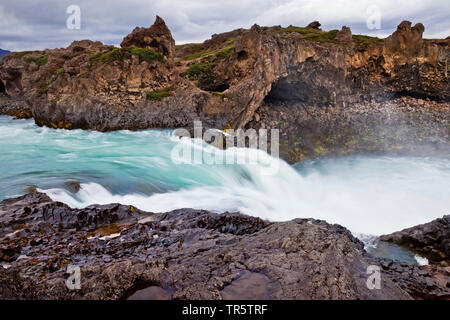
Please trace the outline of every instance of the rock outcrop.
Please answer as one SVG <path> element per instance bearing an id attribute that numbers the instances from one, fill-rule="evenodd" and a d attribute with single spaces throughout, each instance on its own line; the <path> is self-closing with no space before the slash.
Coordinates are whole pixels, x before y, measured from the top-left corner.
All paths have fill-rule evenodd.
<path id="1" fill-rule="evenodd" d="M 343 26 L 342 28 L 337 34 L 335 38 L 338 41 L 347 44 L 351 44 L 353 41 L 351 29 L 349 27 Z"/>
<path id="2" fill-rule="evenodd" d="M 151 28 L 137 28 L 122 41 L 122 48 L 117 48 L 90 41 L 75 42 L 67 48 L 32 52 L 10 53 L 0 61 L 0 78 L 9 97 L 26 101 L 30 108 L 37 124 L 60 128 L 79 128 L 100 130 L 192 127 L 194 120 L 202 120 L 204 128 L 280 128 L 280 153 L 286 159 L 293 162 L 317 156 L 357 152 L 449 152 L 449 112 L 450 90 L 449 74 L 450 40 L 423 40 L 424 25 L 403 21 L 389 38 L 383 39 L 352 34 L 349 29 L 321 31 L 317 23 L 304 28 L 291 26 L 286 28 L 254 26 L 248 30 L 240 29 L 215 36 L 201 44 L 189 44 L 175 47 L 169 30 L 162 19 L 158 17 Z"/>
<path id="3" fill-rule="evenodd" d="M 448 263 L 450 259 L 450 215 L 447 215 L 442 218 L 437 219 L 425 224 L 420 225 L 387 235 L 382 236 L 381 240 L 394 243 L 411 249 L 428 258 L 431 262 L 438 263 L 443 262 L 443 265 L 450 267 Z"/>
<path id="4" fill-rule="evenodd" d="M 149 28 L 142 28 L 138 27 L 134 29 L 131 33 L 124 38 L 121 44 L 121 47 L 131 47 L 148 48 L 152 48 L 156 50 L 165 56 L 169 58 L 173 58 L 175 51 L 175 42 L 168 27 L 166 25 L 163 19 L 157 16 L 155 21 L 153 25 Z"/>
<path id="5" fill-rule="evenodd" d="M 148 213 L 133 207 L 116 204 L 90 207 L 74 210 L 61 203 L 51 201 L 46 195 L 35 192 L 19 198 L 5 200 L 0 205 L 0 258 L 0 299 L 115 299 L 130 295 L 137 285 L 151 284 L 168 297 L 175 299 L 408 299 L 409 295 L 392 282 L 389 277 L 383 277 L 381 290 L 369 290 L 366 284 L 368 262 L 363 256 L 363 245 L 343 227 L 311 219 L 299 219 L 283 223 L 272 223 L 235 213 L 216 214 L 204 211 L 184 209 L 162 214 Z M 66 284 L 68 264 L 81 267 L 81 290 L 69 290 Z"/>
<path id="6" fill-rule="evenodd" d="M 312 219 L 298 219 L 287 222 L 272 223 L 237 213 L 219 214 L 201 210 L 183 209 L 165 213 L 148 213 L 134 207 L 116 204 L 90 206 L 83 209 L 73 209 L 64 204 L 53 201 L 44 194 L 34 191 L 22 197 L 4 200 L 0 205 L 0 299 L 114 299 L 139 297 L 149 299 L 406 299 L 450 299 L 449 272 L 432 266 L 409 265 L 387 259 L 376 258 L 365 252 L 364 245 L 343 227 Z M 80 290 L 69 290 L 66 285 L 68 265 L 81 267 Z M 367 269 L 369 265 L 381 267 L 381 289 L 369 290 L 367 284 Z"/>

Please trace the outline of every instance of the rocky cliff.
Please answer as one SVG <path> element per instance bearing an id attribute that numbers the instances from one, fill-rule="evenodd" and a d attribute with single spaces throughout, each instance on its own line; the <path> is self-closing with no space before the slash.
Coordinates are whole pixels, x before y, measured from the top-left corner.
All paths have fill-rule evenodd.
<path id="1" fill-rule="evenodd" d="M 7 55 L 0 62 L 0 79 L 6 94 L 1 103 L 6 106 L 9 99 L 24 101 L 23 105 L 29 106 L 37 124 L 66 129 L 79 128 L 100 130 L 191 127 L 195 119 L 202 120 L 205 127 L 222 128 L 278 128 L 281 134 L 280 148 L 283 156 L 290 161 L 329 154 L 368 151 L 441 151 L 448 152 L 450 87 L 449 76 L 450 39 L 440 40 L 423 40 L 424 25 L 403 21 L 390 37 L 382 39 L 352 34 L 350 29 L 344 26 L 341 30 L 321 31 L 315 24 L 304 27 L 262 27 L 255 25 L 250 30 L 240 29 L 217 35 L 201 44 L 187 44 L 176 47 L 169 29 L 159 16 L 151 28 L 137 28 L 124 38 L 120 49 L 87 40 L 74 42 L 68 48 L 31 52 L 18 52 Z"/>

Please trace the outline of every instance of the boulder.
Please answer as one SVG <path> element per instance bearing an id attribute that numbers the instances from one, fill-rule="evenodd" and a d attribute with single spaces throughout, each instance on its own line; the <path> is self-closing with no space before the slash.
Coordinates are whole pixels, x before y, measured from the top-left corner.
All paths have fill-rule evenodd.
<path id="1" fill-rule="evenodd" d="M 321 25 L 319 21 L 313 21 L 307 25 L 306 28 L 317 29 L 317 30 L 321 30 L 320 27 Z"/>

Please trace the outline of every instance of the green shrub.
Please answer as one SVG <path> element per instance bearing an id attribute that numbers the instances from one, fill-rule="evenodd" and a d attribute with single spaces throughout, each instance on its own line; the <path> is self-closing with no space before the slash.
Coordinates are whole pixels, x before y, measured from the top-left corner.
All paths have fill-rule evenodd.
<path id="1" fill-rule="evenodd" d="M 146 98 L 147 100 L 156 101 L 160 101 L 169 96 L 173 95 L 173 88 L 171 87 L 166 87 L 168 88 L 154 90 L 150 92 L 147 93 Z"/>
<path id="2" fill-rule="evenodd" d="M 55 73 L 57 76 L 63 74 L 65 72 L 64 69 L 65 68 L 61 68 L 57 69 Z"/>

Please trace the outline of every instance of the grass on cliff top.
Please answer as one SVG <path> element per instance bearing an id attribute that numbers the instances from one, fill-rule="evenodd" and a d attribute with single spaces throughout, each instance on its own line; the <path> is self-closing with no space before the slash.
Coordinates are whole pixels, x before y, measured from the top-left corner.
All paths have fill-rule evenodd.
<path id="1" fill-rule="evenodd" d="M 339 43 L 335 38 L 339 31 L 337 30 L 323 31 L 311 28 L 290 26 L 286 28 L 276 29 L 273 32 L 285 38 L 289 38 L 292 33 L 301 34 L 303 39 L 308 40 L 314 42 L 324 42 Z M 352 35 L 354 45 L 358 48 L 365 49 L 369 45 L 374 43 L 378 43 L 382 41 L 380 38 L 363 35 Z"/>
<path id="2" fill-rule="evenodd" d="M 39 66 L 45 65 L 47 63 L 48 59 L 48 55 L 42 55 L 44 56 L 36 57 L 33 56 L 29 57 L 25 57 L 23 60 L 28 63 L 32 63 L 33 62 L 37 64 Z"/>
<path id="3" fill-rule="evenodd" d="M 364 49 L 371 44 L 376 43 L 383 41 L 384 40 L 377 37 L 373 37 L 364 35 L 352 35 L 352 38 L 355 45 L 359 48 Z"/>
<path id="4" fill-rule="evenodd" d="M 166 87 L 168 88 L 154 90 L 150 92 L 147 93 L 146 98 L 147 100 L 154 101 L 160 101 L 169 96 L 173 95 L 173 88 L 171 87 Z"/>
<path id="5" fill-rule="evenodd" d="M 208 72 L 215 66 L 218 64 L 214 63 L 204 60 L 196 64 L 191 65 L 185 72 L 185 73 L 188 77 L 190 80 L 194 80 L 198 78 L 201 74 Z"/>
<path id="6" fill-rule="evenodd" d="M 335 37 L 339 31 L 337 30 L 323 31 L 311 28 L 301 27 L 290 26 L 288 27 L 274 30 L 274 33 L 279 35 L 285 38 L 289 38 L 292 33 L 301 34 L 303 39 L 314 42 L 329 42 L 336 43 Z"/>
<path id="7" fill-rule="evenodd" d="M 24 56 L 29 55 L 35 53 L 42 53 L 42 51 L 38 51 L 37 50 L 33 51 L 28 51 L 14 52 L 15 57 L 19 58 L 23 58 Z"/>
<path id="8" fill-rule="evenodd" d="M 219 47 L 213 48 L 203 49 L 203 44 L 194 44 L 193 48 L 189 54 L 181 58 L 183 59 L 181 60 L 188 61 L 200 58 L 211 58 L 226 59 L 231 55 L 234 50 L 234 46 L 235 38 L 231 37 L 225 41 L 218 46 Z"/>
<path id="9" fill-rule="evenodd" d="M 126 47 L 124 48 L 114 48 L 106 52 L 102 53 L 96 53 L 91 56 L 89 60 L 92 63 L 97 62 L 101 62 L 108 63 L 114 61 L 122 61 L 131 57 L 131 55 L 137 55 L 141 61 L 154 62 L 152 61 L 158 60 L 160 61 L 164 59 L 164 56 L 160 53 L 152 49 L 141 48 L 133 47 Z"/>

